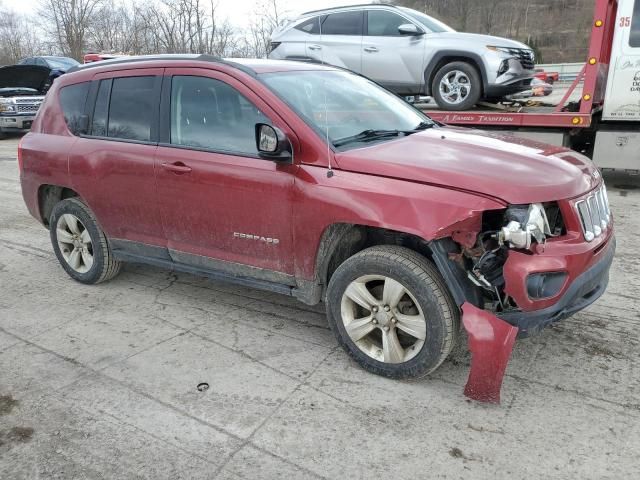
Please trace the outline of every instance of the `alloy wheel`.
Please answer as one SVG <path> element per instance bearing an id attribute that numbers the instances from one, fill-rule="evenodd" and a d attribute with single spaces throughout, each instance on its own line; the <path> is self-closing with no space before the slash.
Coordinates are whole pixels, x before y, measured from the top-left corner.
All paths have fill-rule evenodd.
<path id="1" fill-rule="evenodd" d="M 468 97 L 471 92 L 472 86 L 470 79 L 465 73 L 459 70 L 452 70 L 443 76 L 440 82 L 439 88 L 441 96 L 446 102 L 453 105 L 461 103 Z"/>
<path id="2" fill-rule="evenodd" d="M 355 345 L 364 353 L 375 360 L 386 363 L 403 363 L 415 357 L 420 351 L 426 339 L 426 320 L 421 308 L 413 295 L 404 285 L 390 277 L 378 275 L 367 275 L 356 279 L 349 284 L 343 295 L 341 305 L 341 316 L 346 332 Z"/>
<path id="3" fill-rule="evenodd" d="M 61 254 L 70 267 L 78 273 L 85 273 L 89 271 L 94 264 L 93 247 L 92 241 L 89 232 L 79 218 L 72 214 L 66 213 L 59 217 L 56 227 L 56 238 Z"/>

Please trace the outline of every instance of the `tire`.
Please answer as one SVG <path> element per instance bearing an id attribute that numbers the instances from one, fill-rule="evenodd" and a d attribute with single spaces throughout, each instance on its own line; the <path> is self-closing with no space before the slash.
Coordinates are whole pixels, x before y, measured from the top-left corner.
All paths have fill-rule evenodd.
<path id="1" fill-rule="evenodd" d="M 4 132 L 2 128 L 0 128 L 0 140 L 2 140 L 6 138 L 6 134 Z"/>
<path id="2" fill-rule="evenodd" d="M 438 70 L 433 79 L 432 86 L 432 91 L 433 97 L 440 108 L 446 110 L 455 111 L 466 110 L 471 108 L 480 100 L 483 86 L 481 78 L 476 68 L 469 63 L 461 61 L 456 61 L 447 64 Z M 441 91 L 441 85 L 447 78 L 450 84 L 454 87 L 454 91 L 448 96 Z M 455 94 L 455 88 L 458 88 L 458 95 Z M 454 103 L 454 96 L 456 100 Z"/>
<path id="3" fill-rule="evenodd" d="M 97 284 L 111 279 L 119 273 L 121 266 L 121 262 L 115 260 L 108 242 L 90 209 L 80 200 L 76 198 L 70 198 L 61 201 L 54 206 L 49 220 L 51 242 L 56 256 L 61 265 L 70 277 L 81 283 L 88 284 Z M 82 251 L 78 254 L 76 247 L 81 247 Z M 73 227 L 72 217 L 75 218 L 76 225 Z M 72 238 L 74 243 L 69 242 Z"/>
<path id="4" fill-rule="evenodd" d="M 363 368 L 372 373 L 391 378 L 424 377 L 438 368 L 451 352 L 456 343 L 459 330 L 459 313 L 436 267 L 425 257 L 405 247 L 393 246 L 375 246 L 359 252 L 340 265 L 332 276 L 327 290 L 326 305 L 329 324 L 339 343 L 350 356 Z M 390 300 L 400 284 L 404 289 L 404 294 L 393 308 L 385 313 L 385 292 L 389 284 Z M 363 302 L 365 295 L 358 297 L 362 284 L 379 304 L 367 310 L 359 303 L 353 301 L 354 295 Z M 390 347 L 385 350 L 385 335 L 389 338 L 396 337 L 403 353 L 394 357 L 393 352 L 399 350 Z M 416 327 L 420 313 L 424 322 L 424 338 L 420 339 L 422 330 Z M 372 330 L 359 340 L 354 340 L 373 325 Z M 393 345 L 393 340 L 387 340 L 386 345 Z M 407 334 L 407 329 L 417 333 Z M 404 323 L 409 319 L 414 323 Z"/>

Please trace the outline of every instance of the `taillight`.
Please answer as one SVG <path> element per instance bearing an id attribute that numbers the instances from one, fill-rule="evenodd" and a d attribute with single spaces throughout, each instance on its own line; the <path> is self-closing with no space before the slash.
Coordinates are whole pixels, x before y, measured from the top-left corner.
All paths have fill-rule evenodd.
<path id="1" fill-rule="evenodd" d="M 17 156 L 19 171 L 21 174 L 23 170 L 22 150 L 22 143 L 24 139 L 24 136 L 20 141 L 18 145 Z"/>
<path id="2" fill-rule="evenodd" d="M 271 50 L 270 48 L 270 53 L 274 51 L 282 42 L 271 42 L 270 44 Z"/>

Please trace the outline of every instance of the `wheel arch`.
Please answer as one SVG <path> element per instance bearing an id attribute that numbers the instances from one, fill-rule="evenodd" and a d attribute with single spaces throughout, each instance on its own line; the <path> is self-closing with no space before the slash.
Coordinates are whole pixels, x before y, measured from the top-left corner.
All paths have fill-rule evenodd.
<path id="1" fill-rule="evenodd" d="M 78 193 L 69 187 L 47 184 L 39 186 L 38 193 L 38 205 L 40 220 L 49 229 L 49 218 L 53 209 L 57 203 L 65 199 L 70 198 L 79 197 Z"/>
<path id="2" fill-rule="evenodd" d="M 425 80 L 425 93 L 430 96 L 433 94 L 432 89 L 432 82 L 437 72 L 446 64 L 456 61 L 463 61 L 471 64 L 480 74 L 482 81 L 482 94 L 483 96 L 488 80 L 487 73 L 481 56 L 472 52 L 456 50 L 445 50 L 437 53 L 430 61 L 426 67 L 424 72 Z"/>
<path id="3" fill-rule="evenodd" d="M 361 224 L 341 223 L 334 223 L 325 228 L 321 237 L 316 256 L 315 265 L 315 277 L 313 281 L 298 281 L 299 287 L 297 297 L 305 303 L 316 304 L 320 302 L 323 297 L 332 275 L 341 264 L 349 258 L 359 252 L 372 246 L 389 245 L 405 246 L 428 258 L 431 258 L 431 251 L 426 240 L 416 235 L 395 230 Z"/>

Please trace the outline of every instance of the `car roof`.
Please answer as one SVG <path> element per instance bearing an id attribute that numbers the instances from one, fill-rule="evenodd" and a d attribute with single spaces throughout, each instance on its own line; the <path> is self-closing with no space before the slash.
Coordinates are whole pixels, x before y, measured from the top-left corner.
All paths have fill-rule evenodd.
<path id="1" fill-rule="evenodd" d="M 385 7 L 398 8 L 396 5 L 387 3 L 372 3 L 368 4 L 356 4 L 348 5 L 333 7 L 329 7 L 322 9 L 308 11 L 301 14 L 301 16 L 325 12 L 336 11 L 347 9 L 367 8 L 376 7 Z"/>
<path id="2" fill-rule="evenodd" d="M 253 75 L 264 73 L 307 70 L 337 70 L 336 68 L 326 65 L 304 62 L 300 62 L 285 60 L 232 58 L 225 59 L 207 54 L 165 54 L 161 55 L 123 56 L 91 63 L 77 65 L 68 70 L 67 74 L 99 68 L 104 71 L 113 70 L 108 67 L 116 67 L 112 69 L 118 70 L 138 64 L 142 67 L 147 68 L 162 66 L 170 61 L 172 67 L 179 67 L 181 62 L 203 62 L 227 65 Z M 163 65 L 153 65 L 159 63 Z"/>

